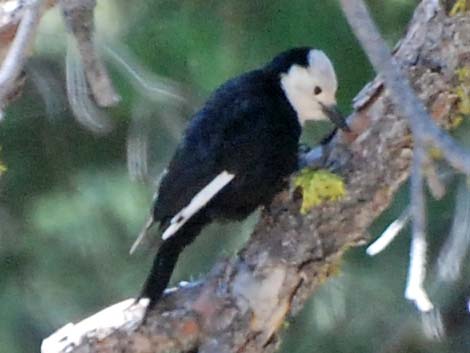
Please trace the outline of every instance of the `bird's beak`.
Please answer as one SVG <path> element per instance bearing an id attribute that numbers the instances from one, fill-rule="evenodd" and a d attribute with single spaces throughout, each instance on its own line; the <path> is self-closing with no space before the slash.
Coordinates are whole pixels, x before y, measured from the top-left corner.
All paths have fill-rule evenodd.
<path id="1" fill-rule="evenodd" d="M 336 105 L 327 106 L 322 104 L 322 108 L 324 113 L 330 120 L 332 122 L 339 128 L 347 132 L 351 132 L 350 128 L 347 124 L 345 119 L 341 113 L 338 109 Z"/>

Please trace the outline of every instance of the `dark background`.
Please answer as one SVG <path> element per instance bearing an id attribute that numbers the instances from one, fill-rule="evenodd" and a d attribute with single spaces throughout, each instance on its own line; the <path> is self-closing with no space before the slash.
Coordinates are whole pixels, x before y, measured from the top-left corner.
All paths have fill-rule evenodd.
<path id="1" fill-rule="evenodd" d="M 79 320 L 110 304 L 136 295 L 148 271 L 154 252 L 147 247 L 130 258 L 128 250 L 147 215 L 158 176 L 171 156 L 188 119 L 213 89 L 230 77 L 263 64 L 279 52 L 294 46 L 309 45 L 324 49 L 335 64 L 340 85 L 338 99 L 343 112 L 349 112 L 352 98 L 375 75 L 343 18 L 336 1 L 286 0 L 254 1 L 209 1 L 116 0 L 100 1 L 96 14 L 99 44 L 122 100 L 119 106 L 105 112 L 114 126 L 110 132 L 92 131 L 75 120 L 67 104 L 64 81 L 66 37 L 57 11 L 52 11 L 43 21 L 34 58 L 28 65 L 30 79 L 22 97 L 9 107 L 5 121 L 0 123 L 0 158 L 9 168 L 0 180 L 0 353 L 37 352 L 42 339 L 66 323 Z M 455 180 L 450 183 L 448 195 L 441 201 L 429 201 L 429 235 L 431 239 L 429 285 L 432 298 L 442 310 L 447 328 L 447 337 L 431 341 L 424 336 L 420 314 L 403 297 L 408 261 L 409 229 L 384 253 L 374 258 L 367 257 L 364 247 L 351 250 L 343 261 L 340 274 L 317 292 L 300 315 L 286 322 L 282 352 L 470 352 L 469 320 L 464 301 L 470 292 L 461 281 L 445 286 L 436 284 L 434 266 L 442 244 L 450 233 L 455 204 Z M 233 254 L 246 239 L 256 218 L 255 214 L 244 224 L 213 225 L 185 252 L 174 276 L 174 281 L 196 279 L 205 273 L 218 257 Z M 393 45 L 402 36 L 417 0 L 369 0 L 369 5 L 389 44 Z M 407 193 L 405 188 L 391 207 L 369 231 L 375 238 L 407 205 Z M 128 135 L 135 141 L 148 141 L 148 164 L 143 163 L 140 149 L 127 161 Z M 314 145 L 332 126 L 306 126 L 303 141 Z M 186 102 L 170 99 L 156 90 L 160 86 L 167 91 L 177 87 Z M 111 58 L 111 50 L 124 60 L 133 73 Z M 457 132 L 465 138 L 465 127 Z"/>

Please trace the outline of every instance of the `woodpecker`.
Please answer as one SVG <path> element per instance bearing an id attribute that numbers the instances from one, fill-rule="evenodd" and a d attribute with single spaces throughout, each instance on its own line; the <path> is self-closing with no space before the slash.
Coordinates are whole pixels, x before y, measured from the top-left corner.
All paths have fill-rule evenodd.
<path id="1" fill-rule="evenodd" d="M 183 249 L 193 241 L 208 223 L 219 220 L 243 220 L 260 206 L 269 205 L 273 198 L 287 184 L 287 177 L 298 169 L 298 151 L 302 125 L 309 120 L 329 119 L 339 128 L 349 132 L 348 126 L 336 106 L 337 79 L 332 63 L 322 50 L 304 47 L 283 51 L 263 67 L 238 76 L 221 85 L 211 96 L 202 108 L 193 116 L 161 181 L 146 230 L 154 223 L 159 223 L 163 241 L 158 250 L 151 269 L 139 297 L 149 299 L 147 314 L 159 300 L 168 284 L 178 258 Z"/>

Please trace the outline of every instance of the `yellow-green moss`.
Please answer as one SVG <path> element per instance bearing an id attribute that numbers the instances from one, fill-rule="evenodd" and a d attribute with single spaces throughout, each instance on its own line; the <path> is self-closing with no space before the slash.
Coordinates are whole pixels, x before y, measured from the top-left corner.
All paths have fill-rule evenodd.
<path id="1" fill-rule="evenodd" d="M 459 112 L 465 115 L 470 115 L 470 74 L 470 68 L 468 65 L 457 70 L 456 73 L 458 78 L 459 84 L 456 89 L 456 93 L 459 98 L 459 103 L 458 108 Z"/>
<path id="2" fill-rule="evenodd" d="M 467 11 L 467 1 L 469 0 L 457 0 L 452 8 L 449 12 L 450 17 L 451 16 L 454 16 L 460 13 L 463 13 Z"/>
<path id="3" fill-rule="evenodd" d="M 300 187 L 302 191 L 303 199 L 301 210 L 302 215 L 306 213 L 312 208 L 326 201 L 335 201 L 340 199 L 346 194 L 344 182 L 341 177 L 325 170 L 319 170 L 303 169 L 294 180 L 295 186 Z"/>
<path id="4" fill-rule="evenodd" d="M 464 87 L 462 83 L 461 85 L 456 88 L 456 93 L 459 98 L 459 100 L 458 109 L 459 113 L 466 115 L 470 115 L 470 97 L 468 93 L 468 88 L 470 87 Z"/>
<path id="5" fill-rule="evenodd" d="M 459 82 L 470 82 L 470 67 L 468 66 L 466 66 L 456 70 L 456 72 Z"/>
<path id="6" fill-rule="evenodd" d="M 464 119 L 463 115 L 457 114 L 459 115 L 454 116 L 454 117 L 449 123 L 447 126 L 447 127 L 449 130 L 453 130 L 459 127 L 462 123 Z"/>
<path id="7" fill-rule="evenodd" d="M 339 252 L 340 255 L 330 260 L 318 269 L 315 278 L 316 283 L 320 285 L 324 284 L 328 280 L 341 274 L 342 270 L 342 255 L 341 255 L 344 251 Z"/>
<path id="8" fill-rule="evenodd" d="M 458 83 L 454 90 L 454 91 L 458 98 L 457 113 L 450 121 L 450 122 L 445 128 L 452 130 L 460 126 L 463 121 L 465 116 L 470 116 L 470 66 L 466 66 L 456 70 L 456 74 L 458 81 Z"/>
<path id="9" fill-rule="evenodd" d="M 443 154 L 441 150 L 438 148 L 434 146 L 428 148 L 428 156 L 433 160 L 440 160 L 443 158 Z"/>
<path id="10" fill-rule="evenodd" d="M 0 175 L 2 175 L 7 169 L 6 167 L 0 159 Z M 0 153 L 1 151 L 1 146 L 0 148 Z"/>

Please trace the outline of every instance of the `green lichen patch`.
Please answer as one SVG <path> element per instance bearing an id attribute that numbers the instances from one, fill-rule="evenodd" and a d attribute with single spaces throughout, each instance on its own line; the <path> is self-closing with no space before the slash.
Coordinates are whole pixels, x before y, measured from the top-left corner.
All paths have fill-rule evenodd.
<path id="1" fill-rule="evenodd" d="M 454 16 L 458 14 L 466 12 L 468 9 L 467 0 L 457 0 L 454 5 L 449 12 L 450 17 L 451 16 Z"/>
<path id="2" fill-rule="evenodd" d="M 1 160 L 0 158 L 0 175 L 1 175 L 5 172 L 6 172 L 7 169 L 5 165 Z M 0 153 L 1 151 L 1 146 L 0 148 Z"/>
<path id="3" fill-rule="evenodd" d="M 463 85 L 460 85 L 460 86 L 456 88 L 456 93 L 459 98 L 459 104 L 458 106 L 459 112 L 465 115 L 469 115 L 470 113 L 470 98 L 468 94 L 468 87 L 463 87 Z"/>
<path id="4" fill-rule="evenodd" d="M 341 199 L 346 193 L 344 182 L 341 177 L 326 170 L 319 170 L 303 169 L 294 180 L 295 186 L 301 189 L 303 197 L 302 205 L 300 210 L 302 214 L 306 213 L 312 208 L 319 205 L 324 202 L 329 201 L 335 201 Z"/>
<path id="5" fill-rule="evenodd" d="M 459 103 L 458 107 L 459 113 L 466 115 L 470 115 L 470 67 L 466 65 L 465 67 L 459 68 L 456 72 L 459 84 L 456 88 L 456 93 L 459 98 Z"/>
<path id="6" fill-rule="evenodd" d="M 459 114 L 457 114 L 457 115 L 453 117 L 449 123 L 444 127 L 448 129 L 448 130 L 452 130 L 456 129 L 461 125 L 464 120 L 464 116 Z"/>
<path id="7" fill-rule="evenodd" d="M 442 150 L 434 146 L 432 146 L 428 148 L 428 156 L 433 160 L 442 160 L 443 158 L 443 154 Z"/>
<path id="8" fill-rule="evenodd" d="M 470 66 L 465 66 L 456 70 L 456 75 L 458 82 L 454 90 L 453 90 L 457 97 L 458 97 L 457 110 L 456 114 L 450 119 L 450 123 L 443 127 L 449 130 L 453 130 L 459 127 L 462 123 L 465 117 L 470 116 Z"/>

